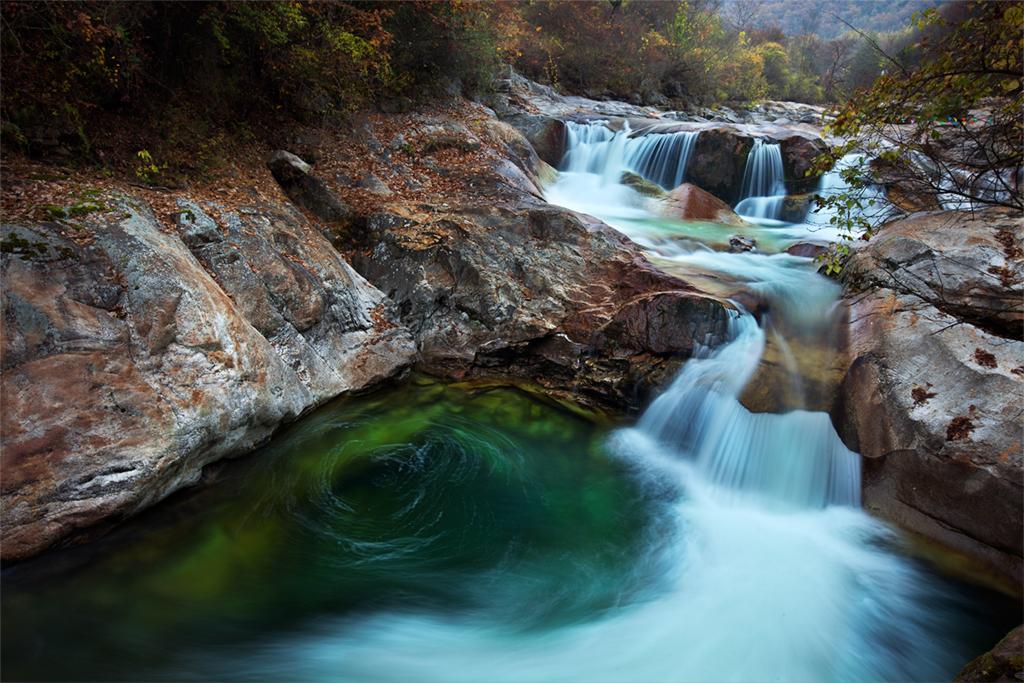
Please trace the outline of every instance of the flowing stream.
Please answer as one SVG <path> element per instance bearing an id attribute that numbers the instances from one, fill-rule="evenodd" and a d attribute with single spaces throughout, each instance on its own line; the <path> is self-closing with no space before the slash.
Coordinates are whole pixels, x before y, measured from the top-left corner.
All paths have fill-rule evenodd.
<path id="1" fill-rule="evenodd" d="M 258 455 L 221 467 L 217 484 L 178 496 L 98 541 L 4 571 L 3 676 L 20 680 L 251 680 L 536 682 L 805 681 L 945 681 L 1020 620 L 1019 609 L 1003 596 L 944 575 L 912 553 L 905 538 L 859 510 L 859 457 L 840 442 L 826 413 L 814 405 L 810 366 L 830 366 L 838 287 L 816 274 L 813 261 L 778 252 L 814 230 L 814 225 L 751 226 L 760 251 L 735 255 L 721 250 L 737 227 L 659 219 L 648 200 L 619 182 L 624 169 L 670 185 L 682 179 L 692 139 L 663 137 L 641 143 L 596 125 L 570 127 L 572 146 L 549 200 L 602 218 L 644 245 L 655 262 L 736 303 L 727 340 L 709 340 L 633 426 L 613 427 L 519 390 L 435 384 L 422 379 L 375 396 L 340 400 L 286 430 Z M 767 382 L 769 397 L 786 392 L 792 405 L 781 412 L 751 412 L 744 393 Z"/>

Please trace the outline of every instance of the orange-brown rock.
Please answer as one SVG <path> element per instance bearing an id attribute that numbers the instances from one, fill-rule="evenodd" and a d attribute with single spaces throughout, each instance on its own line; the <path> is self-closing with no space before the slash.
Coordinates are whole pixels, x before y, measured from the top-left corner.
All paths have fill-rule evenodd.
<path id="1" fill-rule="evenodd" d="M 744 221 L 724 202 L 713 195 L 692 184 L 684 183 L 670 192 L 662 201 L 662 214 L 668 217 L 685 220 L 717 222 L 733 225 L 745 225 Z"/>

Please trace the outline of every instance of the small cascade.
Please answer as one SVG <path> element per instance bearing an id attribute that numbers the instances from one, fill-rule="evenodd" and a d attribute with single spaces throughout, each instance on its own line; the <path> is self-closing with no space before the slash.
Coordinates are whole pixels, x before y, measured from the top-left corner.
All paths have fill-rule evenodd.
<path id="1" fill-rule="evenodd" d="M 736 213 L 746 218 L 757 219 L 779 220 L 786 193 L 780 144 L 756 139 L 752 148 L 748 155 L 741 190 L 741 200 L 735 208 Z"/>
<path id="2" fill-rule="evenodd" d="M 617 183 L 623 171 L 633 172 L 669 191 L 684 182 L 687 164 L 699 133 L 694 131 L 670 133 L 656 133 L 634 137 L 627 121 L 619 132 L 611 131 L 603 121 L 585 124 L 566 122 L 567 134 L 567 150 L 561 165 L 561 170 L 571 173 L 586 173 L 595 174 L 612 183 Z"/>
<path id="3" fill-rule="evenodd" d="M 739 395 L 758 366 L 765 346 L 765 333 L 752 316 L 744 313 L 733 319 L 733 339 L 728 344 L 689 361 L 671 385 L 644 413 L 636 429 L 655 441 L 693 461 L 705 478 L 718 485 L 727 496 L 739 493 L 753 494 L 765 505 L 802 508 L 819 508 L 831 505 L 858 506 L 860 485 L 859 456 L 846 448 L 836 434 L 827 413 L 798 410 L 783 414 L 751 413 L 739 401 Z"/>
<path id="4" fill-rule="evenodd" d="M 626 164 L 630 169 L 667 190 L 675 189 L 685 181 L 686 167 L 700 132 L 695 131 L 660 134 L 651 134 L 632 139 L 628 142 L 626 154 Z"/>
<path id="5" fill-rule="evenodd" d="M 843 177 L 843 172 L 869 163 L 866 155 L 859 153 L 850 153 L 839 159 L 831 170 L 821 176 L 816 194 L 824 199 L 851 190 L 850 186 Z M 859 191 L 858 198 L 862 206 L 861 216 L 873 225 L 879 225 L 890 217 L 892 208 L 886 199 L 884 189 L 874 185 L 870 185 Z M 821 238 L 835 240 L 841 237 L 843 230 L 835 226 L 832 222 L 837 215 L 837 209 L 828 206 L 817 208 L 812 205 L 805 220 L 806 224 Z"/>

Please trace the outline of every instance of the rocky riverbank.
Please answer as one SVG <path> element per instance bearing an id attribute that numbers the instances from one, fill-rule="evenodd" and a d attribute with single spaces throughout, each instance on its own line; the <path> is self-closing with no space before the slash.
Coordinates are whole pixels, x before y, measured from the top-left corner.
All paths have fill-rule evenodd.
<path id="1" fill-rule="evenodd" d="M 3 236 L 3 560 L 21 559 L 71 539 L 84 529 L 130 515 L 199 480 L 204 465 L 250 451 L 283 424 L 339 394 L 368 389 L 412 367 L 444 377 L 482 377 L 535 383 L 558 396 L 612 411 L 639 409 L 651 389 L 670 376 L 696 345 L 723 337 L 728 306 L 653 268 L 630 241 L 595 220 L 543 203 L 537 184 L 548 170 L 518 132 L 468 104 L 462 118 L 416 115 L 367 123 L 349 140 L 374 160 L 370 172 L 358 181 L 312 169 L 298 158 L 273 154 L 269 169 L 299 208 L 276 199 L 222 203 L 179 192 L 156 212 L 137 193 L 104 186 L 87 211 L 67 210 L 58 221 L 5 221 Z M 389 124 L 408 132 L 382 145 Z M 406 181 L 406 193 L 386 185 Z M 401 152 L 414 164 L 397 166 Z"/>
<path id="2" fill-rule="evenodd" d="M 931 212 L 892 223 L 854 254 L 845 270 L 845 304 L 849 318 L 850 364 L 840 388 L 833 420 L 847 444 L 864 457 L 863 502 L 869 511 L 982 562 L 1011 589 L 1021 586 L 1024 505 L 1021 428 L 1024 387 L 1024 270 L 1021 217 L 999 210 L 977 213 Z"/>

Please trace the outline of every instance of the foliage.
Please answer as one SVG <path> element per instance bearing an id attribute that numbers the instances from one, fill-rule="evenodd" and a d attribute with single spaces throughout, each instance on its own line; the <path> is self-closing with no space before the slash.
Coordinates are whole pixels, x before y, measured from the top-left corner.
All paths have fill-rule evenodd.
<path id="1" fill-rule="evenodd" d="M 148 184 L 154 184 L 157 177 L 166 166 L 165 163 L 163 169 L 155 163 L 152 156 L 148 150 L 143 149 L 136 153 L 139 162 L 135 170 L 135 174 L 138 179 Z"/>
<path id="2" fill-rule="evenodd" d="M 1021 183 L 1024 163 L 1024 96 L 1022 90 L 1024 3 L 975 3 L 941 12 L 931 9 L 915 17 L 913 52 L 895 55 L 879 51 L 885 70 L 872 86 L 854 96 L 841 110 L 828 132 L 847 141 L 816 161 L 818 171 L 824 170 L 845 154 L 860 148 L 876 161 L 856 166 L 843 173 L 850 189 L 821 201 L 839 212 L 835 221 L 850 240 L 856 233 L 869 240 L 878 224 L 866 216 L 865 188 L 878 182 L 949 208 L 969 209 L 995 205 L 1024 211 Z M 842 244 L 829 263 L 832 268 L 838 267 L 844 248 Z"/>
<path id="3" fill-rule="evenodd" d="M 719 12 L 738 30 L 751 31 L 758 28 L 777 27 L 786 35 L 795 36 L 808 33 L 808 29 L 821 39 L 830 40 L 840 37 L 848 29 L 839 18 L 864 31 L 881 32 L 907 24 L 914 13 L 939 5 L 941 0 L 902 0 L 837 2 L 833 0 L 723 0 Z"/>

